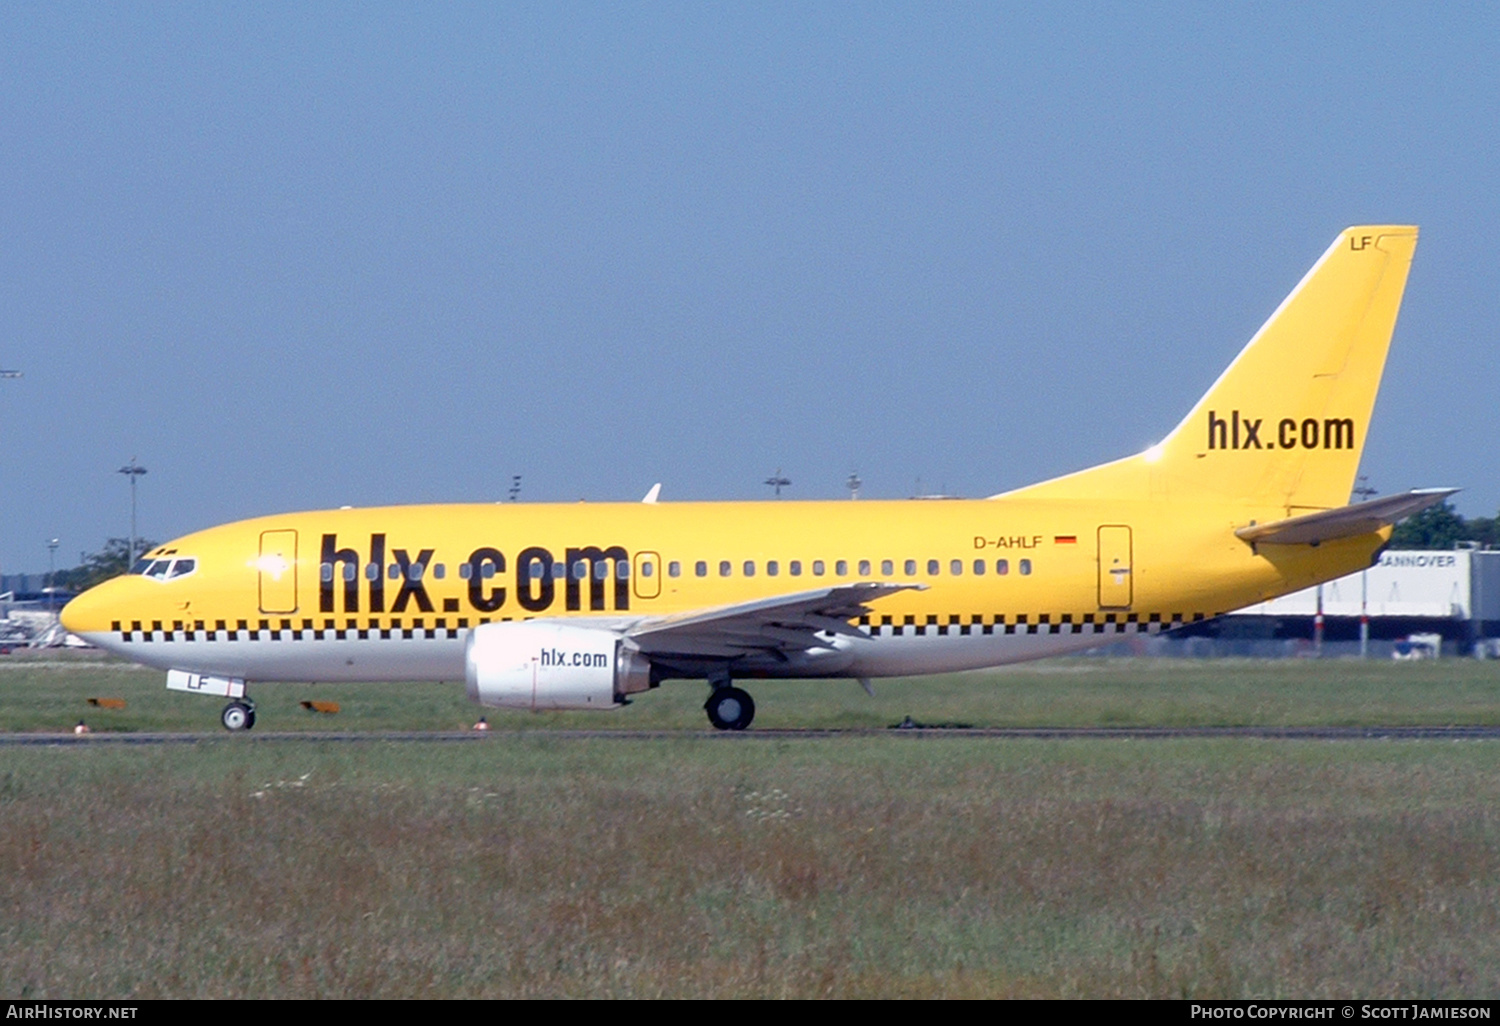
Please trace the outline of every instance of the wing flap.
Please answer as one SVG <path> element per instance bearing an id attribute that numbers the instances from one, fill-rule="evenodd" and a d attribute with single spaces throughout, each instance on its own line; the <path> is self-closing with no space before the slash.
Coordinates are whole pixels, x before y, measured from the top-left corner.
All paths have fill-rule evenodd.
<path id="1" fill-rule="evenodd" d="M 625 635 L 645 654 L 726 658 L 755 651 L 802 651 L 833 647 L 823 633 L 864 640 L 868 637 L 848 624 L 849 619 L 871 612 L 867 603 L 900 591 L 923 589 L 927 586 L 913 583 L 859 582 L 641 621 L 627 630 Z"/>
<path id="2" fill-rule="evenodd" d="M 1235 530 L 1236 536 L 1253 545 L 1266 544 L 1313 544 L 1372 533 L 1444 500 L 1458 491 L 1452 487 L 1416 490 L 1335 509 L 1322 511 L 1265 524 L 1252 524 Z"/>

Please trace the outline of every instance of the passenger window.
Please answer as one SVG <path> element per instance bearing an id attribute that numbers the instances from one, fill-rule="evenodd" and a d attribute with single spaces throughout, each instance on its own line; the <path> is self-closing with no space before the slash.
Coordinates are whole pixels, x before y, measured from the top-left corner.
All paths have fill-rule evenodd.
<path id="1" fill-rule="evenodd" d="M 604 580 L 608 579 L 609 573 L 609 567 L 607 562 L 603 561 L 599 561 L 594 566 L 594 576 L 596 580 Z M 619 565 L 617 560 L 617 566 Z"/>
<path id="2" fill-rule="evenodd" d="M 961 576 L 963 572 L 963 560 L 955 559 L 950 562 L 950 573 L 954 576 Z"/>
<path id="3" fill-rule="evenodd" d="M 706 577 L 708 573 L 708 566 L 706 561 L 697 561 L 695 564 L 695 575 L 698 577 Z"/>
<path id="4" fill-rule="evenodd" d="M 482 566 L 481 575 L 486 580 L 493 578 L 495 576 L 496 570 L 494 563 L 486 561 Z M 528 564 L 528 568 L 535 565 L 536 564 Z"/>
<path id="5" fill-rule="evenodd" d="M 881 573 L 888 576 L 894 574 L 894 562 L 891 560 L 883 560 L 881 564 Z M 862 573 L 864 564 L 862 561 Z"/>
<path id="6" fill-rule="evenodd" d="M 445 578 L 446 572 L 445 564 L 439 563 L 433 566 L 433 574 L 436 579 L 441 580 Z"/>
<path id="7" fill-rule="evenodd" d="M 972 568 L 975 575 L 984 575 L 986 571 L 986 561 L 982 559 L 974 559 Z"/>
<path id="8" fill-rule="evenodd" d="M 459 565 L 459 575 L 461 579 L 466 580 L 470 578 L 472 569 L 471 565 L 466 562 Z"/>
<path id="9" fill-rule="evenodd" d="M 1009 571 L 1008 559 L 998 559 L 996 562 L 996 573 L 999 575 L 1007 575 Z"/>
<path id="10" fill-rule="evenodd" d="M 1030 575 L 1032 571 L 1032 565 L 1030 559 L 1023 559 L 1019 561 L 1019 571 L 1021 575 Z"/>
<path id="11" fill-rule="evenodd" d="M 365 572 L 365 576 L 367 580 L 374 581 L 379 579 L 381 571 L 380 565 L 372 562 L 366 565 Z"/>
<path id="12" fill-rule="evenodd" d="M 391 563 L 387 569 L 387 575 L 390 580 L 399 580 L 401 576 L 401 569 L 399 564 Z"/>
<path id="13" fill-rule="evenodd" d="M 838 560 L 835 565 L 835 573 L 839 576 L 847 576 L 848 572 L 848 563 L 844 560 Z M 867 573 L 868 562 L 862 562 L 862 567 L 867 568 L 863 571 Z"/>
<path id="14" fill-rule="evenodd" d="M 731 562 L 727 560 L 724 560 L 719 563 L 719 575 L 722 577 L 727 577 L 731 576 L 732 570 L 732 566 Z"/>
<path id="15" fill-rule="evenodd" d="M 408 580 L 415 582 L 421 580 L 425 569 L 424 565 L 419 562 L 410 564 L 407 571 Z"/>
<path id="16" fill-rule="evenodd" d="M 669 576 L 675 578 L 680 576 L 681 570 L 681 564 L 677 561 L 671 561 L 668 566 L 668 570 Z"/>
<path id="17" fill-rule="evenodd" d="M 755 574 L 755 565 L 754 561 L 746 560 L 743 565 L 743 572 L 745 577 L 753 577 Z"/>
<path id="18" fill-rule="evenodd" d="M 936 576 L 940 574 L 940 561 L 933 559 L 928 561 L 927 566 L 927 574 L 930 576 Z"/>
<path id="19" fill-rule="evenodd" d="M 815 560 L 812 565 L 813 574 L 816 576 L 823 576 L 825 572 L 825 563 L 821 560 Z"/>
<path id="20" fill-rule="evenodd" d="M 333 564 L 325 562 L 320 565 L 320 580 L 325 583 L 333 582 L 334 577 L 334 571 Z"/>
<path id="21" fill-rule="evenodd" d="M 802 572 L 802 562 L 794 560 L 789 563 L 789 573 L 793 576 L 801 576 Z"/>
<path id="22" fill-rule="evenodd" d="M 641 569 L 642 576 L 646 578 L 652 577 L 654 573 L 654 568 L 652 562 L 648 560 L 642 562 Z"/>
<path id="23" fill-rule="evenodd" d="M 766 571 L 768 576 L 778 576 L 779 572 L 779 563 L 773 560 L 767 562 Z"/>
<path id="24" fill-rule="evenodd" d="M 567 569 L 564 563 L 560 562 L 554 562 L 551 567 L 551 573 L 553 578 L 557 580 L 562 580 L 566 578 L 567 574 Z M 537 575 L 540 577 L 545 577 L 546 573 L 545 568 Z"/>
<path id="25" fill-rule="evenodd" d="M 911 576 L 916 574 L 917 570 L 917 564 L 915 560 L 907 559 L 904 563 L 904 571 L 906 575 Z"/>
<path id="26" fill-rule="evenodd" d="M 357 566 L 352 562 L 342 562 L 342 576 L 344 581 L 349 582 L 353 582 L 357 576 Z"/>
<path id="27" fill-rule="evenodd" d="M 616 578 L 619 580 L 625 580 L 629 579 L 630 573 L 630 564 L 624 560 L 616 560 Z M 650 563 L 644 565 L 649 569 Z"/>

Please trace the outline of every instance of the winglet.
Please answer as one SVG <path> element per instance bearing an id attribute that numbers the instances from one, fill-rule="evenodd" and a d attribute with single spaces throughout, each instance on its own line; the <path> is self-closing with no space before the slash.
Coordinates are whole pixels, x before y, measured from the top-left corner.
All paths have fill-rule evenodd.
<path id="1" fill-rule="evenodd" d="M 1236 536 L 1251 544 L 1310 544 L 1373 533 L 1402 519 L 1441 502 L 1459 490 L 1454 488 L 1416 489 L 1410 492 L 1264 524 L 1253 524 L 1235 530 Z"/>
<path id="2" fill-rule="evenodd" d="M 656 504 L 658 501 L 662 485 L 659 481 L 658 483 L 654 484 L 641 501 L 645 504 Z"/>

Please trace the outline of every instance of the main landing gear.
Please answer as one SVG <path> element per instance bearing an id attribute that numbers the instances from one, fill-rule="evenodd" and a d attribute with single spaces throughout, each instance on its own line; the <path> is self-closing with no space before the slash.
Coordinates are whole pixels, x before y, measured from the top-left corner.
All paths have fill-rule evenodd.
<path id="1" fill-rule="evenodd" d="M 704 707 L 711 723 L 716 729 L 742 731 L 749 727 L 754 718 L 755 706 L 751 697 L 747 692 L 729 685 L 727 681 L 722 684 L 715 686 Z"/>
<path id="2" fill-rule="evenodd" d="M 221 724 L 228 730 L 232 732 L 248 731 L 255 726 L 255 712 L 254 705 L 245 700 L 236 700 L 227 704 L 221 713 Z"/>

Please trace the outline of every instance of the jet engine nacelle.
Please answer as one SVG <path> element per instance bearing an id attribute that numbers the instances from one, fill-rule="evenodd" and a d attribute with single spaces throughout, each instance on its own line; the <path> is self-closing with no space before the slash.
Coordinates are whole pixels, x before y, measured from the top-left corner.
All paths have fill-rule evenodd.
<path id="1" fill-rule="evenodd" d="M 483 624 L 469 631 L 465 659 L 467 693 L 471 699 L 485 706 L 536 710 L 553 709 L 604 709 L 617 707 L 626 703 L 627 695 L 651 688 L 649 661 L 621 635 L 610 630 L 556 623 L 531 621 Z"/>

